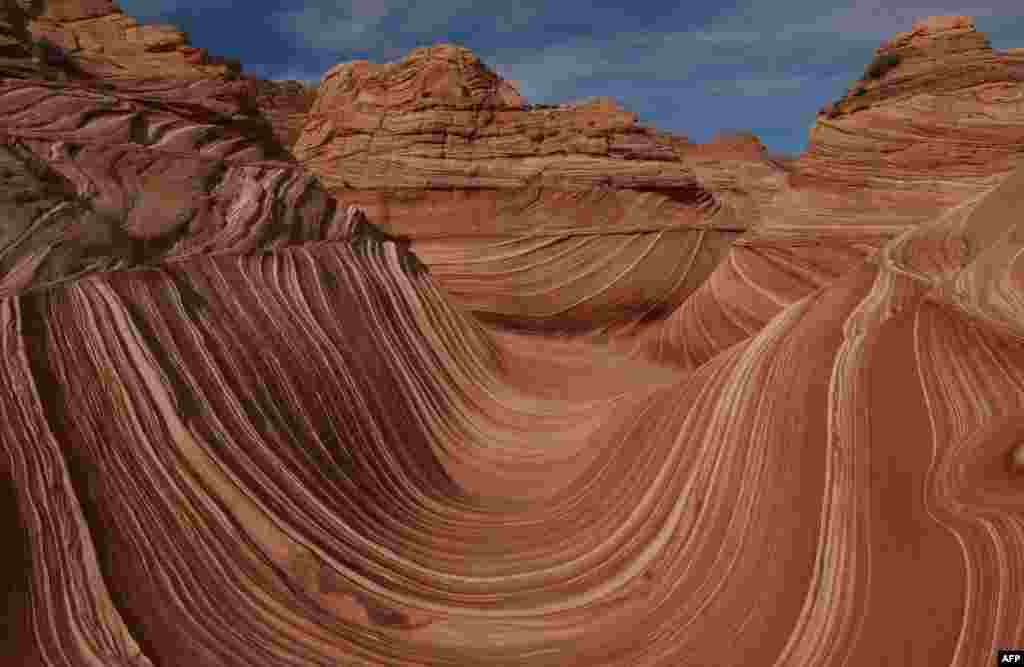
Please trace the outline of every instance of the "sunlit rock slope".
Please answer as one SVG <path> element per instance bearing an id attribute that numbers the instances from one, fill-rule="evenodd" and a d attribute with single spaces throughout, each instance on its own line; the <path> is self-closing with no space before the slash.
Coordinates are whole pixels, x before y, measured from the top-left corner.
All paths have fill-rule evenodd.
<path id="1" fill-rule="evenodd" d="M 573 105 L 538 108 L 527 105 L 511 84 L 501 79 L 468 50 L 450 44 L 414 50 L 400 62 L 378 66 L 361 61 L 339 65 L 325 74 L 294 153 L 342 203 L 364 206 L 370 218 L 388 232 L 407 238 L 451 296 L 479 316 L 513 326 L 550 330 L 590 329 L 641 316 L 655 306 L 679 303 L 706 276 L 730 241 L 747 228 L 751 219 L 737 214 L 701 185 L 693 169 L 684 164 L 675 140 L 637 124 L 636 117 L 605 98 Z"/>
<path id="2" fill-rule="evenodd" d="M 752 143 L 719 141 L 702 148 L 655 135 L 676 157 L 641 161 L 630 177 L 665 188 L 578 184 L 626 173 L 609 152 L 577 172 L 565 157 L 540 170 L 566 179 L 502 220 L 486 212 L 529 192 L 530 184 L 440 195 L 418 182 L 438 164 L 392 148 L 407 190 L 320 182 L 295 161 L 273 159 L 265 125 L 237 125 L 230 111 L 163 98 L 151 88 L 102 86 L 103 78 L 59 78 L 31 58 L 28 13 L 7 2 L 0 98 L 0 527 L 6 539 L 0 576 L 6 600 L 0 664 L 33 667 L 277 667 L 283 665 L 603 667 L 899 665 L 969 667 L 991 664 L 995 649 L 1024 646 L 1024 176 L 1008 138 L 964 170 L 935 166 L 946 200 L 926 212 L 926 165 L 881 171 L 891 218 L 864 199 L 841 205 L 853 167 L 815 143 L 794 173 L 772 162 Z M 341 68 L 384 106 L 406 94 L 377 87 L 371 66 Z M 385 154 L 324 157 L 345 181 Z M 51 21 L 103 11 L 108 2 L 50 2 Z M 976 43 L 962 19 L 932 19 L 900 44 L 948 28 Z M 532 162 L 493 158 L 494 178 L 516 180 Z M 624 279 L 593 295 L 579 286 L 604 268 Z M 480 74 L 505 106 L 520 104 L 510 90 Z M 592 111 L 562 108 L 550 118 L 575 123 Z M 498 272 L 502 262 L 537 283 L 529 288 Z M 445 59 L 463 52 L 440 46 L 416 57 Z M 494 235 L 523 238 L 487 245 L 473 220 Z M 310 123 L 356 116 L 313 109 Z M 516 329 L 541 322 L 571 337 Z M 540 232 L 552 228 L 561 250 L 546 250 Z M 471 240 L 445 245 L 448 223 Z M 339 91 L 327 76 L 317 105 Z M 714 228 L 725 217 L 740 220 L 735 232 Z M 628 126 L 620 112 L 604 109 L 606 121 Z M 587 218 L 603 200 L 613 214 Z"/>

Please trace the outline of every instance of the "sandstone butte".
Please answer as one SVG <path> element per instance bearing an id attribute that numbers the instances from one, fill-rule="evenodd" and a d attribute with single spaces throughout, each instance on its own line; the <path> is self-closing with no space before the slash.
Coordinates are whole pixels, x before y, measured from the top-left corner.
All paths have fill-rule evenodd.
<path id="1" fill-rule="evenodd" d="M 990 665 L 996 649 L 1024 646 L 1024 122 L 1023 52 L 995 53 L 967 17 L 930 17 L 883 44 L 876 55 L 900 58 L 821 110 L 807 151 L 791 164 L 769 158 L 755 137 L 731 136 L 700 145 L 648 129 L 610 100 L 535 109 L 464 48 L 446 45 L 417 50 L 397 64 L 345 63 L 327 72 L 317 90 L 253 79 L 168 26 L 140 26 L 108 1 L 6 2 L 0 7 L 0 516 L 6 541 L 0 574 L 7 600 L 0 666 L 521 665 L 525 666 L 852 665 Z"/>

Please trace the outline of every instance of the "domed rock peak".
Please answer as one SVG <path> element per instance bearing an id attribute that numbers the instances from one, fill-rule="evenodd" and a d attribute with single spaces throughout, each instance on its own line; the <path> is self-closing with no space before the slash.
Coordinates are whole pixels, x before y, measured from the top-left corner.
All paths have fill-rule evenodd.
<path id="1" fill-rule="evenodd" d="M 822 186 L 839 195 L 825 207 L 802 198 L 806 208 L 818 211 L 814 218 L 884 225 L 916 224 L 983 191 L 1023 162 L 1024 147 L 1024 52 L 994 52 L 986 36 L 976 30 L 973 19 L 961 16 L 930 17 L 914 23 L 911 31 L 900 33 L 877 49 L 863 76 L 842 99 L 822 108 L 811 130 L 808 147 L 797 163 L 791 184 L 800 189 Z M 853 187 L 857 196 L 844 196 Z"/>
<path id="2" fill-rule="evenodd" d="M 322 81 L 322 102 L 331 106 L 355 106 L 364 110 L 412 110 L 441 107 L 461 108 L 518 109 L 524 106 L 523 100 L 513 85 L 502 79 L 466 48 L 449 43 L 415 49 L 399 62 L 380 65 L 360 60 L 337 65 L 325 74 Z"/>
<path id="3" fill-rule="evenodd" d="M 359 61 L 341 64 L 326 72 L 293 153 L 342 204 L 365 207 L 369 217 L 391 233 L 410 238 L 417 253 L 447 289 L 470 308 L 534 322 L 557 321 L 559 326 L 620 316 L 622 308 L 633 308 L 656 292 L 680 294 L 689 288 L 671 269 L 659 270 L 658 286 L 637 299 L 632 280 L 643 256 L 690 257 L 697 247 L 711 247 L 700 263 L 701 271 L 712 265 L 724 244 L 703 244 L 698 228 L 736 235 L 739 223 L 701 183 L 672 138 L 639 125 L 636 116 L 606 98 L 561 105 L 528 105 L 516 90 L 462 46 L 444 44 L 414 50 L 398 62 L 382 65 Z M 611 263 L 600 252 L 588 254 L 577 292 L 566 291 L 561 304 L 528 286 L 546 278 L 539 274 L 551 263 L 537 260 L 538 271 L 503 272 L 503 288 L 479 290 L 481 276 L 493 274 L 505 260 L 495 245 L 494 263 L 451 261 L 462 253 L 480 254 L 484 239 L 522 240 L 537 233 L 566 235 L 556 244 L 547 243 L 542 251 L 571 259 L 573 245 L 589 238 L 588 253 L 600 246 L 610 253 L 627 233 L 637 239 Z M 650 241 L 641 234 L 661 234 L 649 251 Z"/>

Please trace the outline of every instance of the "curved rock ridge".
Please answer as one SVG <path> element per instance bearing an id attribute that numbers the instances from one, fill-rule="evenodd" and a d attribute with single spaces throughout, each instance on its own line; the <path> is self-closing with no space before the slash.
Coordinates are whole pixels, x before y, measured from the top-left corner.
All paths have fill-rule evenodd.
<path id="1" fill-rule="evenodd" d="M 787 220 L 808 224 L 915 225 L 934 217 L 946 209 L 982 194 L 1024 161 L 1024 59 L 1020 54 L 995 52 L 970 18 L 934 17 L 915 23 L 911 32 L 899 34 L 876 50 L 875 72 L 868 71 L 843 100 L 820 113 L 811 132 L 807 150 L 798 161 L 790 182 L 798 191 L 785 201 L 794 213 Z"/>
<path id="2" fill-rule="evenodd" d="M 9 11 L 24 20 L 31 41 L 33 70 L 23 71 L 12 65 L 6 68 L 10 75 L 20 78 L 44 78 L 128 96 L 220 116 L 218 124 L 232 124 L 240 128 L 254 141 L 259 135 L 269 151 L 284 159 L 292 159 L 286 148 L 294 142 L 295 129 L 287 129 L 302 122 L 300 118 L 279 118 L 276 109 L 283 100 L 268 104 L 266 96 L 261 94 L 270 84 L 240 74 L 242 65 L 236 60 L 209 55 L 205 49 L 189 45 L 189 37 L 170 25 L 141 25 L 109 0 L 58 2 L 27 3 L 27 11 L 16 8 Z M 0 58 L 0 72 L 4 71 L 4 61 Z"/>
<path id="3" fill-rule="evenodd" d="M 498 77 L 466 49 L 450 44 L 414 50 L 399 63 L 375 66 L 363 61 L 342 64 L 326 72 L 295 153 L 332 190 L 478 189 L 517 190 L 532 185 L 560 189 L 588 189 L 603 185 L 618 189 L 671 191 L 678 200 L 696 204 L 702 193 L 691 171 L 681 164 L 673 147 L 659 136 L 636 125 L 636 117 L 606 100 L 564 108 L 528 110 L 512 86 Z M 385 215 L 381 222 L 413 236 L 418 231 L 411 222 L 405 223 Z"/>
<path id="4" fill-rule="evenodd" d="M 788 305 L 835 280 L 872 254 L 885 252 L 889 243 L 912 244 L 920 261 L 938 256 L 958 257 L 976 242 L 964 234 L 926 243 L 941 229 L 934 220 L 946 211 L 967 211 L 1024 162 L 1024 84 L 1017 55 L 994 52 L 969 17 L 931 17 L 915 23 L 912 30 L 884 43 L 875 55 L 900 57 L 878 77 L 868 71 L 856 88 L 866 86 L 866 92 L 848 97 L 832 113 L 819 115 L 807 151 L 796 161 L 767 172 L 751 157 L 762 149 L 754 136 L 742 132 L 720 137 L 704 146 L 680 145 L 704 182 L 721 200 L 730 195 L 735 209 L 760 218 L 760 224 L 734 243 L 715 270 L 684 303 L 673 309 L 654 309 L 658 316 L 620 324 L 610 330 L 625 338 L 615 344 L 661 362 L 695 368 L 722 350 L 756 333 Z M 771 177 L 741 182 L 737 176 L 767 173 Z M 727 155 L 744 155 L 748 155 L 730 163 Z M 1001 315 L 1005 327 L 1013 316 Z"/>
<path id="5" fill-rule="evenodd" d="M 778 204 L 780 194 L 787 188 L 789 165 L 780 163 L 767 153 L 767 149 L 755 135 L 743 132 L 720 133 L 706 143 L 696 144 L 686 141 L 672 140 L 685 164 L 692 169 L 702 184 L 721 202 L 736 226 L 757 227 L 786 213 Z"/>
<path id="6" fill-rule="evenodd" d="M 1011 139 L 966 164 L 935 163 L 939 203 L 928 202 L 924 163 L 896 165 L 857 194 L 854 164 L 815 145 L 792 175 L 748 136 L 720 137 L 706 146 L 650 132 L 677 157 L 659 161 L 697 183 L 690 195 L 590 183 L 582 170 L 564 182 L 444 190 L 324 188 L 300 164 L 268 158 L 263 130 L 199 103 L 134 94 L 68 77 L 59 83 L 20 49 L 26 32 L 0 24 L 12 64 L 0 67 L 0 198 L 0 525 L 7 539 L 0 576 L 7 603 L 0 663 L 28 667 L 255 667 L 283 665 L 605 667 L 888 665 L 971 667 L 989 663 L 997 649 L 1024 645 L 1024 263 L 1024 174 Z M 345 67 L 359 113 L 484 112 L 625 117 L 609 100 L 533 110 L 463 50 L 444 46 L 415 52 L 411 65 Z M 884 73 L 910 82 L 962 55 L 968 79 L 985 50 L 968 19 L 923 20 L 892 49 L 924 49 Z M 935 118 L 857 129 L 865 111 L 830 119 L 856 136 L 888 141 L 899 132 L 954 139 Z M 50 2 L 48 21 L 88 22 L 110 16 L 108 1 Z M 1019 117 L 1012 106 L 984 112 L 1012 130 Z"/>
<path id="7" fill-rule="evenodd" d="M 585 328 L 630 317 L 660 303 L 678 303 L 704 276 L 727 241 L 746 229 L 747 221 L 703 188 L 693 170 L 681 161 L 677 140 L 636 124 L 637 118 L 606 98 L 555 107 L 529 107 L 515 90 L 465 48 L 446 44 L 414 50 L 398 63 L 375 65 L 362 61 L 340 64 L 325 74 L 294 153 L 341 203 L 362 206 L 375 224 L 412 241 L 416 250 L 454 299 L 484 316 L 514 326 L 565 330 Z"/>
<path id="8" fill-rule="evenodd" d="M 754 656 L 773 665 L 880 664 L 897 654 L 904 665 L 982 665 L 996 648 L 1024 641 L 1019 594 L 1021 490 L 1008 464 L 1024 415 L 1024 349 L 1018 336 L 929 295 L 929 285 L 884 263 L 864 262 L 783 308 L 760 330 L 687 373 L 620 356 L 600 347 L 485 330 L 449 303 L 428 274 L 411 270 L 395 241 L 370 237 L 364 242 L 310 244 L 257 254 L 197 257 L 165 267 L 110 273 L 0 301 L 0 401 L 7 465 L 32 564 L 13 598 L 28 664 L 230 664 L 501 665 L 744 665 Z M 1024 171 L 966 211 L 952 212 L 935 226 L 991 230 L 997 241 L 1016 223 L 1006 212 L 1024 203 Z M 993 243 L 979 238 L 981 253 L 937 262 L 973 265 Z"/>
<path id="9" fill-rule="evenodd" d="M 835 279 L 863 259 L 946 211 L 978 201 L 1021 163 L 1024 92 L 1015 58 L 991 52 L 987 40 L 967 17 L 934 17 L 915 23 L 913 30 L 883 44 L 877 56 L 899 55 L 900 60 L 877 77 L 867 75 L 852 91 L 866 86 L 864 93 L 847 97 L 828 113 L 820 114 L 807 150 L 798 160 L 784 165 L 766 161 L 782 171 L 768 172 L 755 160 L 730 161 L 724 156 L 761 150 L 754 137 L 742 133 L 717 139 L 708 147 L 681 146 L 705 183 L 721 199 L 731 198 L 734 209 L 759 218 L 760 224 L 734 245 L 717 269 L 684 304 L 654 323 L 632 322 L 620 330 L 630 334 L 623 344 L 652 358 L 691 367 L 759 330 L 786 305 Z"/>
<path id="10" fill-rule="evenodd" d="M 294 163 L 266 159 L 264 143 L 235 125 L 219 125 L 204 112 L 183 113 L 181 109 L 116 94 L 40 82 L 8 80 L 0 83 L 0 155 L 7 183 L 0 195 L 7 222 L 0 231 L 0 295 L 97 271 L 183 258 L 198 253 L 243 252 L 295 243 L 348 237 L 352 213 L 337 205 L 312 177 Z"/>
<path id="11" fill-rule="evenodd" d="M 100 78 L 108 85 L 116 86 L 120 83 L 151 79 L 179 80 L 223 78 L 231 72 L 231 66 L 195 55 L 205 51 L 189 45 L 187 35 L 171 25 L 143 25 L 124 13 L 116 3 L 109 0 L 43 0 L 27 5 L 30 19 L 29 28 L 34 38 L 47 40 L 58 47 L 80 76 Z"/>

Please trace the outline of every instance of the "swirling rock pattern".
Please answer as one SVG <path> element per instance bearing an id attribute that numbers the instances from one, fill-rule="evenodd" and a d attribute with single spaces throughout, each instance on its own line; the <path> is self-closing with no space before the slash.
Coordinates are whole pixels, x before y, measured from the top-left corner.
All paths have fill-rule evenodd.
<path id="1" fill-rule="evenodd" d="M 27 67 L 0 81 L 0 524 L 8 539 L 0 574 L 7 602 L 0 663 L 30 667 L 363 665 L 480 666 L 885 665 L 972 667 L 990 663 L 996 649 L 1024 645 L 1024 491 L 1020 469 L 1024 424 L 1024 171 L 997 157 L 973 165 L 956 202 L 924 220 L 916 209 L 900 225 L 778 216 L 800 185 L 780 185 L 759 151 L 741 159 L 733 145 L 688 151 L 710 179 L 741 191 L 666 214 L 654 192 L 607 191 L 664 226 L 641 230 L 603 219 L 544 227 L 567 210 L 600 211 L 600 191 L 510 189 L 509 197 L 534 197 L 533 212 L 479 220 L 517 240 L 503 245 L 477 233 L 465 246 L 444 245 L 443 209 L 412 214 L 441 221 L 411 240 L 327 192 L 296 163 L 266 159 L 264 136 L 230 124 L 210 108 L 51 80 Z M 478 313 L 503 311 L 517 292 L 548 291 L 500 324 L 558 318 L 533 306 L 580 308 L 574 317 L 595 320 L 584 336 L 545 336 L 482 323 Z M 631 277 L 616 298 L 631 317 L 616 321 L 582 289 L 597 266 Z M 750 212 L 752 232 L 733 240 L 713 225 L 721 211 Z M 485 303 L 482 275 L 500 264 L 513 295 Z M 715 249 L 673 258 L 670 234 L 697 236 Z M 960 18 L 924 21 L 929 30 L 968 30 Z M 458 270 L 478 260 L 485 271 Z"/>
<path id="2" fill-rule="evenodd" d="M 0 294 L 102 270 L 211 252 L 250 250 L 346 236 L 351 221 L 310 175 L 291 162 L 274 161 L 277 145 L 246 132 L 247 125 L 213 114 L 204 108 L 185 107 L 127 95 L 37 81 L 0 81 L 0 155 L 9 184 L 0 193 L 0 204 L 9 215 L 0 236 Z"/>
<path id="3" fill-rule="evenodd" d="M 680 155 L 680 141 L 638 125 L 635 117 L 607 98 L 550 108 L 530 108 L 510 83 L 501 79 L 468 50 L 450 44 L 414 50 L 400 62 L 381 66 L 359 61 L 339 65 L 325 74 L 294 153 L 342 204 L 361 206 L 375 223 L 392 234 L 408 238 L 439 281 L 459 303 L 490 319 L 528 328 L 571 330 L 613 324 L 656 308 L 678 304 L 707 274 L 728 242 L 748 227 L 752 218 L 707 191 Z"/>
<path id="4" fill-rule="evenodd" d="M 945 209 L 982 194 L 1024 160 L 1024 59 L 1019 53 L 993 51 L 984 35 L 976 31 L 972 20 L 963 17 L 937 17 L 914 24 L 914 29 L 883 44 L 875 55 L 898 58 L 898 64 L 877 76 L 867 76 L 854 86 L 864 92 L 841 99 L 830 114 L 820 114 L 811 132 L 807 151 L 799 159 L 791 182 L 798 191 L 784 202 L 793 212 L 787 222 L 809 224 L 914 225 L 934 217 Z"/>
<path id="5" fill-rule="evenodd" d="M 32 39 L 46 40 L 59 56 L 58 63 L 35 58 L 33 76 L 116 92 L 121 95 L 171 105 L 180 110 L 200 110 L 233 120 L 251 138 L 261 135 L 265 143 L 274 145 L 273 152 L 283 159 L 292 159 L 287 150 L 294 144 L 312 99 L 302 88 L 242 75 L 240 64 L 218 56 L 212 56 L 204 49 L 190 45 L 185 34 L 171 25 L 141 25 L 108 0 L 26 3 L 26 7 L 9 7 L 14 41 L 23 40 L 28 33 Z M 0 72 L 6 63 L 0 58 Z"/>
<path id="6" fill-rule="evenodd" d="M 961 210 L 984 196 L 1024 163 L 1024 88 L 1019 52 L 996 53 L 968 17 L 933 17 L 915 23 L 912 30 L 882 44 L 875 55 L 899 57 L 896 65 L 876 76 L 866 75 L 850 89 L 864 92 L 846 97 L 818 116 L 806 153 L 783 169 L 783 183 L 749 176 L 765 173 L 756 161 L 733 162 L 715 171 L 696 167 L 704 183 L 721 199 L 720 191 L 740 190 L 732 201 L 760 224 L 733 247 L 694 295 L 654 327 L 630 327 L 642 332 L 634 348 L 653 358 L 691 366 L 758 330 L 795 299 L 830 282 L 871 254 L 951 210 Z M 939 252 L 956 254 L 955 244 L 970 244 L 968 237 L 929 243 L 917 261 Z M 691 148 L 688 162 L 708 163 Z"/>

